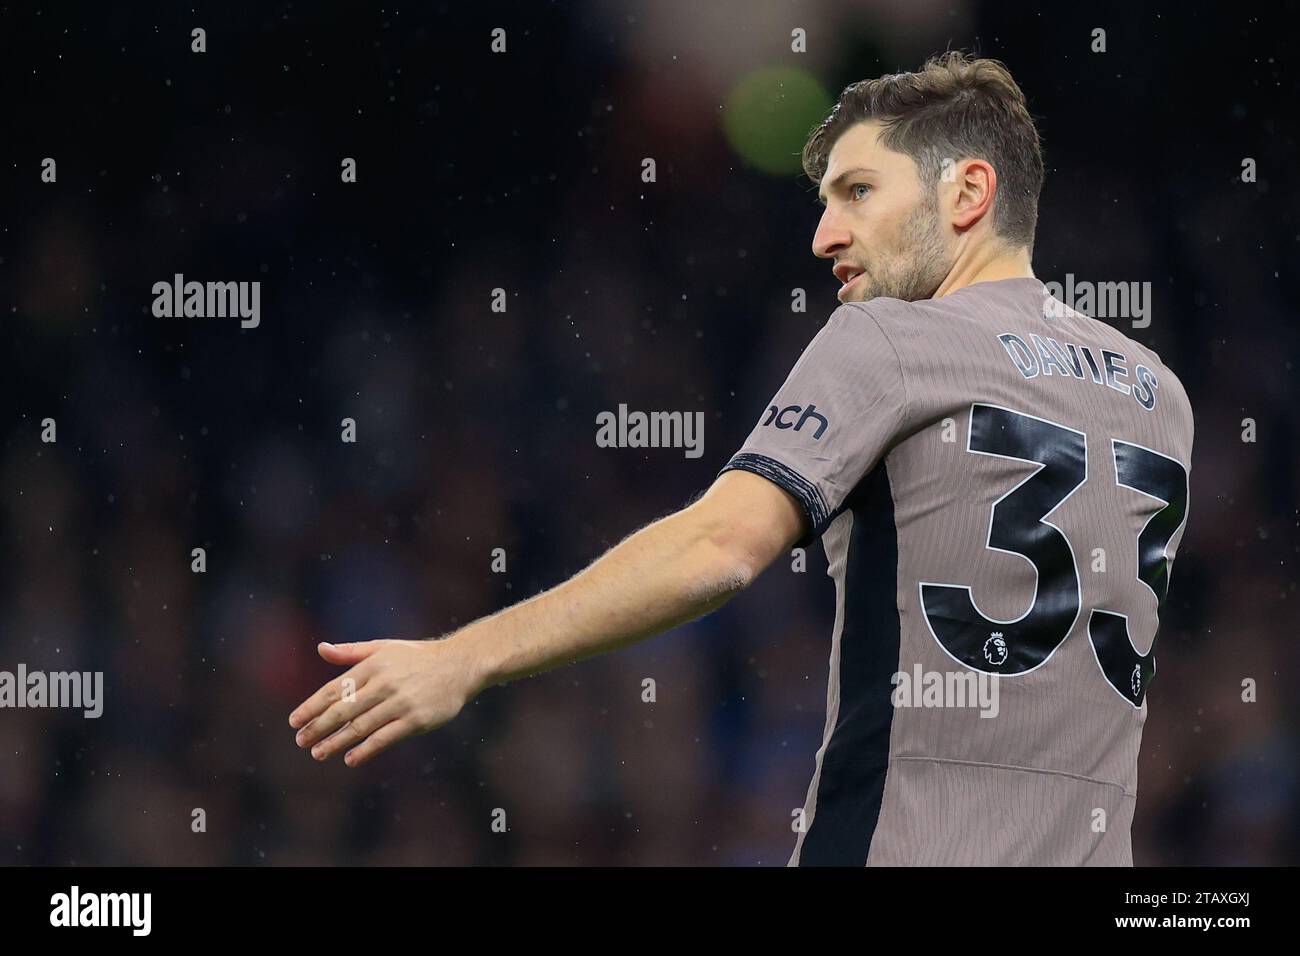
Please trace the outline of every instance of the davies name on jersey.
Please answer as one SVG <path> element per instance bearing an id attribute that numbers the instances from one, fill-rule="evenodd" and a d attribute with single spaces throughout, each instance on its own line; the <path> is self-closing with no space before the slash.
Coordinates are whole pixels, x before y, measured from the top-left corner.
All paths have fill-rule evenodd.
<path id="1" fill-rule="evenodd" d="M 1099 348 L 1100 363 L 1090 347 L 1069 342 L 1061 343 L 1050 337 L 1044 338 L 1032 333 L 1028 335 L 1033 347 L 1018 334 L 1007 332 L 997 336 L 1021 375 L 1027 379 L 1056 374 L 1066 378 L 1084 380 L 1089 377 L 1094 384 L 1103 384 L 1124 394 L 1131 394 L 1143 408 L 1149 411 L 1155 407 L 1158 384 L 1154 371 L 1139 363 L 1133 371 L 1134 383 L 1130 384 L 1120 380 L 1128 377 L 1128 359 L 1123 353 Z M 1085 360 L 1090 376 L 1084 375 Z"/>

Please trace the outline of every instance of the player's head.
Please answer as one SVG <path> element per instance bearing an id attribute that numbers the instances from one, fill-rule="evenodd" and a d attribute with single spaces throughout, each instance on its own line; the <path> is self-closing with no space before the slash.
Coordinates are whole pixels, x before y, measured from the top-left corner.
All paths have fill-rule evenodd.
<path id="1" fill-rule="evenodd" d="M 863 273 L 839 294 L 842 301 L 861 301 L 883 295 L 913 301 L 933 296 L 960 257 L 1032 249 L 1044 169 L 1039 138 L 1021 90 L 1003 64 L 954 51 L 929 59 L 919 72 L 890 75 L 849 85 L 829 115 L 812 133 L 803 150 L 803 171 L 817 184 L 826 208 L 812 242 L 817 256 L 835 259 L 841 282 L 844 270 Z"/>

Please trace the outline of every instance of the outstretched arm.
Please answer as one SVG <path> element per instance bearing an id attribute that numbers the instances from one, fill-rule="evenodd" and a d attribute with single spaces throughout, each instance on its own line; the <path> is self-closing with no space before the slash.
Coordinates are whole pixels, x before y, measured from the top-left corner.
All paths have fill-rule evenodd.
<path id="1" fill-rule="evenodd" d="M 357 766 L 403 738 L 431 730 L 453 719 L 466 703 L 487 687 L 570 663 L 644 639 L 713 611 L 749 584 L 804 533 L 806 518 L 794 498 L 766 478 L 734 469 L 721 475 L 698 501 L 635 532 L 571 579 L 552 589 L 468 625 L 438 640 L 378 640 L 342 645 L 320 644 L 319 651 L 326 661 L 351 668 L 321 688 L 290 715 L 290 727 L 300 728 L 296 742 L 320 761 L 346 749 L 345 764 Z"/>

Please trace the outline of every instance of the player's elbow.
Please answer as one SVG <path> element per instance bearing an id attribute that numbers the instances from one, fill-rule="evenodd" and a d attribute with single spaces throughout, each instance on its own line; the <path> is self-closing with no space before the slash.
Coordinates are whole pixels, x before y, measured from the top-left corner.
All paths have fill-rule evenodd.
<path id="1" fill-rule="evenodd" d="M 694 558 L 691 562 L 686 584 L 687 593 L 693 604 L 710 608 L 719 607 L 751 584 L 757 573 L 751 562 L 707 537 L 697 544 Z"/>
<path id="2" fill-rule="evenodd" d="M 758 570 L 746 555 L 732 552 L 723 552 L 714 560 L 713 575 L 720 592 L 732 595 L 749 587 L 757 576 Z"/>
<path id="3" fill-rule="evenodd" d="M 749 587 L 773 559 L 766 529 L 757 528 L 732 519 L 708 521 L 696 548 L 701 555 L 702 576 L 711 581 L 716 592 L 729 597 Z"/>
<path id="4" fill-rule="evenodd" d="M 750 586 L 800 532 L 800 514 L 786 493 L 762 478 L 748 473 L 733 471 L 720 476 L 707 493 L 679 514 L 689 531 L 692 572 L 695 587 L 721 602 Z"/>

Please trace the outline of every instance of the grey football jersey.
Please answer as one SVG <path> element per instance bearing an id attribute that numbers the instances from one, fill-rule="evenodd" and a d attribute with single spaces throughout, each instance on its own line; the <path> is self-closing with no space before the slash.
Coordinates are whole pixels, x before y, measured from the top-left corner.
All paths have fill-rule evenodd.
<path id="1" fill-rule="evenodd" d="M 790 865 L 1132 865 L 1130 830 L 1137 793 L 1137 764 L 1159 614 L 1186 522 L 1193 419 L 1184 387 L 1155 353 L 1109 326 L 1066 308 L 1035 278 L 975 283 L 943 298 L 912 302 L 883 298 L 839 306 L 802 354 L 743 445 L 722 470 L 741 468 L 769 478 L 799 500 L 809 525 L 800 547 L 822 539 L 836 593 L 826 724 Z"/>

